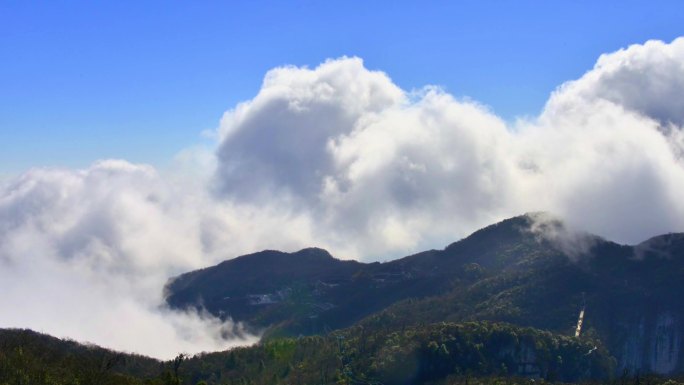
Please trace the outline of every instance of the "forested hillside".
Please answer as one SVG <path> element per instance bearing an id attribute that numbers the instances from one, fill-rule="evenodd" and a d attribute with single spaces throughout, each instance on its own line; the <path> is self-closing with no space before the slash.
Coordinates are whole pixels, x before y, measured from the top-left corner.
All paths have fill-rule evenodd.
<path id="1" fill-rule="evenodd" d="M 322 249 L 308 249 L 292 254 L 267 251 L 230 260 L 214 267 L 182 275 L 167 285 L 168 302 L 175 307 L 203 307 L 220 317 L 230 316 L 260 328 L 267 328 L 266 336 L 290 336 L 319 334 L 350 326 L 375 313 L 389 311 L 397 315 L 395 328 L 446 321 L 457 322 L 485 320 L 533 327 L 573 336 L 580 310 L 585 309 L 584 333 L 601 340 L 617 359 L 617 371 L 679 373 L 684 369 L 682 350 L 684 331 L 684 309 L 679 298 L 684 291 L 684 234 L 671 234 L 655 237 L 636 246 L 620 245 L 589 234 L 569 232 L 561 222 L 540 213 L 512 218 L 487 227 L 441 250 L 431 250 L 386 263 L 362 263 L 336 260 Z M 255 275 L 264 285 L 255 285 Z"/>
<path id="2" fill-rule="evenodd" d="M 57 339 L 28 331 L 6 330 L 0 334 L 0 384 L 196 384 L 204 382 L 208 384 L 390 384 L 451 383 L 477 378 L 543 378 L 550 381 L 610 380 L 615 362 L 594 340 L 569 338 L 529 328 L 521 328 L 505 324 L 475 323 L 458 324 L 440 323 L 399 329 L 389 328 L 381 317 L 365 324 L 324 336 L 275 339 L 250 347 L 188 357 L 179 356 L 176 360 L 164 363 L 138 356 L 128 355 Z"/>

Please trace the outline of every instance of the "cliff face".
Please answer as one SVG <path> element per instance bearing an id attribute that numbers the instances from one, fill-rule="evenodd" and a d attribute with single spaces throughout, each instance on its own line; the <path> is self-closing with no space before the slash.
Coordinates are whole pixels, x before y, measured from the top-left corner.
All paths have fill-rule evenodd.
<path id="1" fill-rule="evenodd" d="M 630 324 L 626 325 L 627 336 L 624 341 L 621 350 L 616 354 L 620 371 L 626 370 L 630 373 L 651 372 L 665 375 L 681 371 L 682 366 L 682 327 L 681 318 L 676 316 L 671 312 L 663 312 L 654 316 L 648 317 L 644 316 Z"/>
<path id="2" fill-rule="evenodd" d="M 517 346 L 510 345 L 503 348 L 499 351 L 499 356 L 503 358 L 508 358 L 516 364 L 512 371 L 518 376 L 533 378 L 540 378 L 546 375 L 546 373 L 542 372 L 542 366 L 539 362 L 535 348 L 529 344 L 525 343 L 522 343 Z"/>
<path id="3" fill-rule="evenodd" d="M 674 372 L 680 366 L 681 358 L 680 354 L 682 341 L 681 338 L 681 324 L 672 314 L 660 314 L 656 319 L 655 327 L 653 331 L 653 336 L 648 344 L 649 349 L 647 352 L 649 358 L 650 369 L 656 373 L 667 374 Z"/>
<path id="4" fill-rule="evenodd" d="M 682 354 L 684 339 L 684 308 L 681 303 L 684 292 L 684 234 L 669 234 L 653 238 L 632 248 L 631 252 L 624 258 L 615 258 L 604 264 L 597 262 L 592 265 L 602 279 L 602 284 L 597 286 L 600 303 L 596 310 L 602 314 L 603 320 L 612 319 L 602 323 L 602 338 L 608 342 L 613 354 L 617 359 L 619 372 L 671 374 L 684 372 L 684 358 Z M 600 254 L 596 258 L 600 260 Z"/>

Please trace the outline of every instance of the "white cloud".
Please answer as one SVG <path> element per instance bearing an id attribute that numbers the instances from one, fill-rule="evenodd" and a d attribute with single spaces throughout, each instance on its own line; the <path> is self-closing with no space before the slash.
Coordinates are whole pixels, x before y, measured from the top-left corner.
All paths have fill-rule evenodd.
<path id="1" fill-rule="evenodd" d="M 220 188 L 230 192 L 231 197 L 240 200 L 252 200 L 256 196 L 269 198 L 276 194 L 290 198 L 304 198 L 307 205 L 319 192 L 319 178 L 334 168 L 325 146 L 330 139 L 349 131 L 359 119 L 402 102 L 403 93 L 382 73 L 368 71 L 364 68 L 360 59 L 352 58 L 325 62 L 314 71 L 292 67 L 277 68 L 267 74 L 260 92 L 255 98 L 226 113 L 223 117 L 220 132 L 223 139 L 218 153 L 220 178 L 216 179 Z"/>
<path id="2" fill-rule="evenodd" d="M 219 195 L 228 200 L 259 206 L 265 202 L 282 201 L 287 207 L 306 214 L 316 226 L 316 238 L 349 256 L 366 256 L 402 252 L 439 240 L 443 242 L 471 228 L 474 220 L 482 224 L 501 214 L 491 212 L 507 205 L 507 184 L 513 172 L 511 162 L 502 155 L 510 135 L 502 121 L 475 103 L 458 101 L 438 89 L 428 88 L 419 95 L 410 95 L 401 90 L 383 73 L 366 70 L 358 57 L 325 62 L 315 69 L 289 67 L 276 69 L 267 75 L 262 89 L 255 98 L 226 113 L 221 125 L 222 139 L 218 152 L 217 186 Z"/>
<path id="3" fill-rule="evenodd" d="M 521 132 L 525 155 L 540 171 L 535 175 L 537 196 L 545 195 L 551 210 L 580 227 L 618 241 L 635 243 L 660 233 L 684 230 L 684 205 L 679 194 L 684 190 L 684 170 L 682 136 L 683 111 L 680 107 L 684 94 L 684 88 L 677 85 L 684 83 L 684 39 L 680 38 L 669 44 L 654 41 L 602 56 L 595 67 L 581 78 L 563 85 L 553 94 L 540 118 Z"/>
<path id="4" fill-rule="evenodd" d="M 458 100 L 434 87 L 412 94 L 399 89 L 385 74 L 365 69 L 360 59 L 350 58 L 329 61 L 314 69 L 290 67 L 270 71 L 258 96 L 226 113 L 222 122 L 216 179 L 221 198 L 257 206 L 279 198 L 292 210 L 307 215 L 316 226 L 315 238 L 351 255 L 373 256 L 407 252 L 448 242 L 494 220 L 527 211 L 548 210 L 567 218 L 571 223 L 619 241 L 635 243 L 656 233 L 684 229 L 684 207 L 677 195 L 684 183 L 682 160 L 684 137 L 680 126 L 683 120 L 684 38 L 668 44 L 654 41 L 601 56 L 595 67 L 578 80 L 562 85 L 552 96 L 540 117 L 509 127 L 491 111 L 471 101 Z"/>
<path id="5" fill-rule="evenodd" d="M 636 243 L 659 233 L 684 230 L 684 160 L 684 107 L 684 38 L 671 43 L 651 42 L 602 56 L 595 67 L 579 79 L 558 88 L 539 117 L 509 126 L 484 106 L 468 100 L 459 100 L 433 86 L 412 93 L 400 89 L 386 74 L 366 69 L 359 58 L 332 59 L 313 69 L 283 66 L 268 73 L 258 95 L 227 112 L 220 123 L 216 153 L 201 147 L 181 152 L 173 170 L 160 175 L 153 168 L 120 161 L 103 161 L 85 170 L 36 169 L 0 183 L 0 279 L 2 290 L 0 308 L 21 311 L 0 314 L 0 326 L 23 326 L 128 350 L 168 357 L 182 350 L 197 351 L 253 341 L 253 337 L 223 341 L 215 337 L 227 330 L 239 333 L 239 326 L 219 323 L 206 315 L 176 313 L 160 308 L 162 285 L 169 276 L 245 253 L 268 248 L 292 250 L 307 246 L 326 247 L 338 256 L 378 260 L 442 246 L 496 220 L 530 211 L 548 210 L 567 220 L 572 227 L 587 230 L 617 241 Z"/>
<path id="6" fill-rule="evenodd" d="M 571 110 L 579 104 L 608 101 L 634 112 L 651 118 L 665 125 L 672 123 L 681 127 L 684 123 L 684 101 L 681 96 L 684 85 L 684 38 L 679 38 L 668 44 L 661 41 L 651 40 L 642 45 L 634 45 L 613 53 L 601 55 L 594 68 L 577 81 L 570 81 L 560 87 L 550 98 L 545 114 L 564 114 L 563 110 Z"/>
<path id="7" fill-rule="evenodd" d="M 151 167 L 131 164 L 123 161 L 102 161 L 85 170 L 34 169 L 0 187 L 0 280 L 3 294 L 0 298 L 0 308 L 10 310 L 1 312 L 0 327 L 26 327 L 119 349 L 168 358 L 180 352 L 192 353 L 254 342 L 256 338 L 229 321 L 223 323 L 208 315 L 169 311 L 163 307 L 162 288 L 170 276 L 207 265 L 259 247 L 263 236 L 258 228 L 251 238 L 238 237 L 241 219 L 261 222 L 264 231 L 274 232 L 267 218 L 220 204 L 209 204 L 202 188 L 194 189 L 192 184 L 171 184 L 164 181 Z M 288 232 L 280 232 L 286 237 L 293 238 Z"/>

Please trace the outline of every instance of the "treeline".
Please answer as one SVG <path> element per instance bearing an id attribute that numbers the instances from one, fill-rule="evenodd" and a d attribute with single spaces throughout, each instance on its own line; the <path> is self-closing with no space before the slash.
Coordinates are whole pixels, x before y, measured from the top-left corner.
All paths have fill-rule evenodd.
<path id="1" fill-rule="evenodd" d="M 28 385 L 39 384 L 62 385 L 79 385 L 83 384 L 114 385 L 142 384 L 141 378 L 157 376 L 162 362 L 146 357 L 116 352 L 95 346 L 84 345 L 73 341 L 60 339 L 28 330 L 6 329 L 0 331 L 0 385 Z"/>
<path id="2" fill-rule="evenodd" d="M 625 376 L 613 378 L 615 361 L 598 342 L 590 339 L 577 339 L 529 328 L 523 328 L 507 324 L 481 322 L 461 323 L 440 323 L 396 329 L 386 327 L 390 322 L 379 317 L 357 326 L 324 336 L 273 339 L 254 346 L 188 357 L 181 355 L 174 360 L 163 362 L 141 356 L 119 353 L 97 347 L 84 345 L 24 330 L 0 330 L 0 385 L 34 384 L 69 385 L 162 385 L 233 384 L 246 385 L 299 384 L 381 384 L 385 385 L 424 384 L 440 385 L 457 384 L 519 384 L 564 383 L 663 384 L 667 380 L 654 378 Z M 677 384 L 671 380 L 668 385 Z"/>
<path id="3" fill-rule="evenodd" d="M 510 377 L 534 377 L 551 381 L 609 380 L 614 370 L 614 361 L 606 351 L 591 340 L 579 340 L 528 328 L 521 328 L 506 324 L 479 322 L 461 324 L 441 323 L 397 330 L 386 328 L 379 318 L 375 324 L 369 323 L 325 336 L 313 336 L 294 339 L 276 339 L 251 348 L 240 348 L 228 352 L 207 354 L 194 357 L 185 364 L 185 370 L 191 382 L 204 380 L 209 383 L 224 384 L 398 384 L 449 383 L 459 379 L 491 376 Z"/>

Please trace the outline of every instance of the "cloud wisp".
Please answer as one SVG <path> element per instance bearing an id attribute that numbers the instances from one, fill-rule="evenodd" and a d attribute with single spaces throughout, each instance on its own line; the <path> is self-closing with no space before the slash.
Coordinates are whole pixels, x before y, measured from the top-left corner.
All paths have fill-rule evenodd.
<path id="1" fill-rule="evenodd" d="M 373 260 L 399 256 L 425 248 L 440 247 L 494 221 L 524 212 L 549 211 L 576 227 L 619 242 L 636 243 L 660 233 L 684 230 L 684 160 L 684 38 L 668 43 L 652 41 L 601 56 L 593 69 L 578 79 L 562 85 L 552 94 L 540 116 L 510 124 L 479 103 L 457 98 L 434 86 L 410 92 L 401 89 L 384 73 L 367 69 L 360 58 L 331 59 L 315 68 L 283 67 L 269 71 L 258 94 L 226 112 L 219 125 L 215 152 L 184 150 L 181 171 L 162 176 L 152 167 L 111 160 L 98 162 L 85 170 L 35 169 L 0 183 L 0 309 L 1 326 L 28 327 L 112 347 L 167 358 L 177 353 L 219 349 L 257 341 L 237 324 L 219 321 L 208 315 L 165 310 L 161 290 L 169 276 L 265 248 L 292 250 L 308 246 L 326 247 L 339 257 Z"/>

